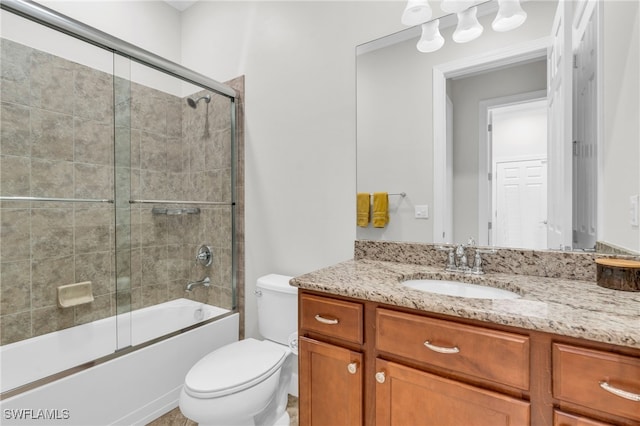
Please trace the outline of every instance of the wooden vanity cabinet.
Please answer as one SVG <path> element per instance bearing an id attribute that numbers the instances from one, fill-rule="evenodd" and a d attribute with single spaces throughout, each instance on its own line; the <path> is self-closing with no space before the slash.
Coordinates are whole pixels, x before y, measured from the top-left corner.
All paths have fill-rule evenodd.
<path id="1" fill-rule="evenodd" d="M 525 391 L 529 390 L 529 338 L 526 336 L 456 323 L 378 307 L 376 314 L 376 349 L 382 353 L 392 356 L 401 356 L 417 363 L 451 370 L 483 380 L 514 387 Z"/>
<path id="2" fill-rule="evenodd" d="M 299 337 L 299 425 L 362 425 L 362 413 L 363 379 L 362 373 L 363 357 L 361 353 L 334 345 L 311 339 Z"/>
<path id="3" fill-rule="evenodd" d="M 363 373 L 364 359 L 361 347 L 363 340 L 363 304 L 303 294 L 299 298 L 299 424 L 319 426 L 354 425 L 363 425 Z"/>
<path id="4" fill-rule="evenodd" d="M 632 398 L 640 392 L 640 350 L 528 330 L 454 318 L 348 298 L 301 290 L 299 298 L 300 377 L 299 417 L 301 426 L 404 425 L 470 426 L 519 425 L 550 426 L 596 426 L 611 425 L 640 426 L 640 403 L 603 389 L 602 382 L 628 393 Z"/>
<path id="5" fill-rule="evenodd" d="M 454 426 L 465 425 L 488 426 L 528 425 L 530 421 L 529 403 L 518 399 L 425 372 L 393 362 L 389 362 L 382 359 L 376 359 L 376 425 L 423 425 Z"/>
<path id="6" fill-rule="evenodd" d="M 430 425 L 447 426 L 470 425 L 484 426 L 505 425 L 528 425 L 530 421 L 530 405 L 527 401 L 442 376 L 442 372 L 434 374 L 384 359 L 400 357 L 408 363 L 429 369 L 442 369 L 488 382 L 514 387 L 527 391 L 529 387 L 529 340 L 526 336 L 457 323 L 379 307 L 376 311 L 375 346 L 378 353 L 375 378 L 376 424 L 381 425 Z"/>

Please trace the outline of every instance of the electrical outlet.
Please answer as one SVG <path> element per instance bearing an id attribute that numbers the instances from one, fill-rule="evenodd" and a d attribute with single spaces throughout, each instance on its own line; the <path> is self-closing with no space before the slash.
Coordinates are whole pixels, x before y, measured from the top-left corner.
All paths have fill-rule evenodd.
<path id="1" fill-rule="evenodd" d="M 429 215 L 429 212 L 428 205 L 416 205 L 415 207 L 414 205 L 415 213 L 414 217 L 417 219 L 428 219 Z"/>
<path id="2" fill-rule="evenodd" d="M 633 226 L 638 226 L 639 224 L 639 200 L 640 196 L 639 195 L 635 195 L 630 197 L 630 207 L 629 211 L 630 215 L 630 225 Z"/>

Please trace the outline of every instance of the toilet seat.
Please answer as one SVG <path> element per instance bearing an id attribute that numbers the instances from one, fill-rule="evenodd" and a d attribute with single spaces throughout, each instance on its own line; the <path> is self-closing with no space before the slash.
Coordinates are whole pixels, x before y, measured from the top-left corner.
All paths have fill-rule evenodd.
<path id="1" fill-rule="evenodd" d="M 187 394 L 196 398 L 213 398 L 235 393 L 253 386 L 269 377 L 279 369 L 290 352 L 287 347 L 268 342 L 249 338 L 225 346 L 212 352 L 204 357 L 193 366 L 186 376 L 184 389 Z"/>

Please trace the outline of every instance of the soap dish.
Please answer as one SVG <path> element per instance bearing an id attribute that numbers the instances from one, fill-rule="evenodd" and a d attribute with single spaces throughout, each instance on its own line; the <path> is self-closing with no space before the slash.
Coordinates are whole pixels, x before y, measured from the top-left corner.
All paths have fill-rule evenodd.
<path id="1" fill-rule="evenodd" d="M 89 281 L 65 285 L 57 287 L 58 306 L 62 308 L 66 308 L 74 306 L 93 302 L 94 298 L 92 292 L 92 283 Z"/>
<path id="2" fill-rule="evenodd" d="M 596 259 L 597 269 L 597 284 L 602 287 L 618 290 L 640 292 L 640 261 L 621 259 L 600 258 Z"/>

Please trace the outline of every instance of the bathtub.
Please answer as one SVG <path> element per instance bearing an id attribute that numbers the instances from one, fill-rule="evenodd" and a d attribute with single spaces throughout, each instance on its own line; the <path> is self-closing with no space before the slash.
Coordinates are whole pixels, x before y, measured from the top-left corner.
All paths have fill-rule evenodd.
<path id="1" fill-rule="evenodd" d="M 42 384 L 58 374 L 61 378 L 7 398 L 0 401 L 0 421 L 3 425 L 16 424 L 59 424 L 63 425 L 144 424 L 176 407 L 184 378 L 191 366 L 207 353 L 219 347 L 238 340 L 238 313 L 185 299 L 172 301 L 22 341 L 0 347 L 0 368 L 2 393 L 39 380 Z M 113 355 L 117 345 L 121 347 L 121 356 Z"/>

